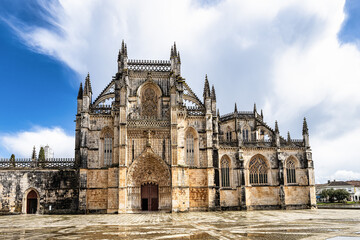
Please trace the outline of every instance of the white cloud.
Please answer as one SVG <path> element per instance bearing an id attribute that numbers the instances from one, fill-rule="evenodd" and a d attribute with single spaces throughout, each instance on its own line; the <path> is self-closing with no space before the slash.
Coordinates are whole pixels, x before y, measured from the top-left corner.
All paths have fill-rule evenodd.
<path id="1" fill-rule="evenodd" d="M 153 1 L 132 1 L 102 0 L 82 1 L 60 0 L 60 5 L 46 5 L 47 11 L 57 16 L 48 20 L 59 27 L 61 31 L 36 27 L 25 28 L 21 25 L 11 24 L 27 44 L 36 50 L 52 56 L 62 61 L 84 77 L 90 71 L 95 97 L 110 80 L 116 71 L 117 51 L 123 38 L 127 41 L 129 58 L 162 59 L 168 58 L 170 45 L 176 40 L 182 59 L 182 72 L 192 88 L 201 96 L 204 76 L 207 72 L 210 82 L 215 84 L 221 113 L 232 111 L 234 102 L 238 101 L 238 109 L 249 110 L 255 100 L 258 104 L 258 108 L 264 107 L 265 118 L 271 127 L 275 119 L 279 120 L 281 132 L 292 130 L 292 137 L 300 137 L 302 116 L 307 115 L 309 122 L 310 134 L 314 157 L 317 179 L 326 179 L 336 175 L 337 171 L 347 171 L 360 172 L 359 159 L 355 150 L 360 143 L 358 138 L 360 131 L 359 122 L 353 119 L 359 119 L 360 97 L 358 93 L 360 86 L 360 53 L 354 44 L 340 44 L 337 35 L 345 18 L 343 9 L 345 1 L 333 0 L 288 0 L 253 0 L 249 1 L 225 0 L 216 4 L 203 6 L 199 2 L 190 0 L 178 1 L 157 0 Z"/>
<path id="2" fill-rule="evenodd" d="M 54 158 L 59 157 L 63 158 L 68 157 L 74 157 L 74 152 L 75 140 L 74 136 L 70 136 L 66 134 L 64 130 L 58 127 L 48 128 L 36 127 L 29 131 L 23 131 L 11 134 L 0 135 L 0 142 L 3 147 L 10 153 L 14 153 L 17 158 L 31 158 L 34 145 L 38 154 L 40 147 L 48 145 L 53 149 L 54 153 Z M 10 157 L 8 156 L 2 156 L 5 157 Z"/>

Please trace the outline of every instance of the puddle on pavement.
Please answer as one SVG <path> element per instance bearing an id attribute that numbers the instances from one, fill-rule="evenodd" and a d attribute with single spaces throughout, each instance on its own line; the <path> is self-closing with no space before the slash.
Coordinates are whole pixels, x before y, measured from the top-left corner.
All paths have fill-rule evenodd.
<path id="1" fill-rule="evenodd" d="M 220 239 L 221 237 L 231 239 L 258 239 L 262 240 L 279 239 L 294 240 L 306 238 L 313 239 L 349 240 L 359 239 L 360 229 L 360 223 L 357 212 L 353 210 L 338 212 L 323 209 L 314 211 L 306 210 L 289 211 L 217 212 L 199 212 L 178 214 L 174 213 L 164 214 L 130 214 L 108 215 L 30 215 L 0 216 L 0 239 L 110 239 Z M 351 235 L 359 237 L 351 237 L 346 235 Z"/>

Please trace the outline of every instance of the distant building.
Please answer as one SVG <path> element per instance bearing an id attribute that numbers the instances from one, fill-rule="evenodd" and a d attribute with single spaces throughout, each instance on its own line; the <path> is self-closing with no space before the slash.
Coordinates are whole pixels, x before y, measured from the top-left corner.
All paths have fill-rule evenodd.
<path id="1" fill-rule="evenodd" d="M 316 184 L 316 193 L 317 199 L 320 199 L 320 195 L 323 190 L 328 189 L 335 189 L 333 190 L 343 189 L 350 193 L 350 201 L 360 201 L 360 181 L 335 181 L 337 180 L 330 181 L 329 179 L 328 183 L 324 184 Z"/>
<path id="2" fill-rule="evenodd" d="M 52 148 L 49 147 L 49 145 L 46 145 L 44 148 L 45 155 L 45 159 L 53 159 L 54 157 L 54 153 L 52 149 Z"/>

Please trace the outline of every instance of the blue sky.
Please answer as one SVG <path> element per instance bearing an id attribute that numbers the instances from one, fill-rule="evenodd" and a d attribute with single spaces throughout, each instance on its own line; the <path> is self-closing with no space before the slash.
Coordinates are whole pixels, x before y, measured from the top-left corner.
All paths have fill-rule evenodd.
<path id="1" fill-rule="evenodd" d="M 232 111 L 236 101 L 239 110 L 252 110 L 253 102 L 257 103 L 258 109 L 264 109 L 265 120 L 273 127 L 275 119 L 279 121 L 280 131 L 284 137 L 289 130 L 293 138 L 301 138 L 302 117 L 307 116 L 310 130 L 310 141 L 313 149 L 317 178 L 320 182 L 332 178 L 341 179 L 360 178 L 360 159 L 353 147 L 359 145 L 360 98 L 354 89 L 358 88 L 360 56 L 359 48 L 360 30 L 360 1 L 286 1 L 241 1 L 227 0 L 211 2 L 186 0 L 169 2 L 160 0 L 149 3 L 140 1 L 72 1 L 66 0 L 48 1 L 2 0 L 0 4 L 0 74 L 1 82 L 0 95 L 3 102 L 0 124 L 0 157 L 9 157 L 11 152 L 20 157 L 30 157 L 33 144 L 37 147 L 48 144 L 53 147 L 56 158 L 73 156 L 74 121 L 76 110 L 76 97 L 80 81 L 90 72 L 95 98 L 116 72 L 117 51 L 123 38 L 127 42 L 129 57 L 135 59 L 168 59 L 171 45 L 176 40 L 182 59 L 182 75 L 198 96 L 202 96 L 204 76 L 208 74 L 210 83 L 215 85 L 220 113 L 224 114 Z"/>

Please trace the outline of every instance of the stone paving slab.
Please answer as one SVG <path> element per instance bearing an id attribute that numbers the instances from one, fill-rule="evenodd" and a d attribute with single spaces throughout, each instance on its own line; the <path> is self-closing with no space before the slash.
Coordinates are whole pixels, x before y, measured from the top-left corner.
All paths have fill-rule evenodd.
<path id="1" fill-rule="evenodd" d="M 348 237 L 348 239 L 360 239 L 360 211 L 354 210 L 337 210 L 320 209 L 314 210 L 270 211 L 247 211 L 203 212 L 179 213 L 160 213 L 101 215 L 18 215 L 0 216 L 0 239 L 265 239 L 284 239 L 288 240 L 305 239 L 327 239 L 337 237 Z"/>

